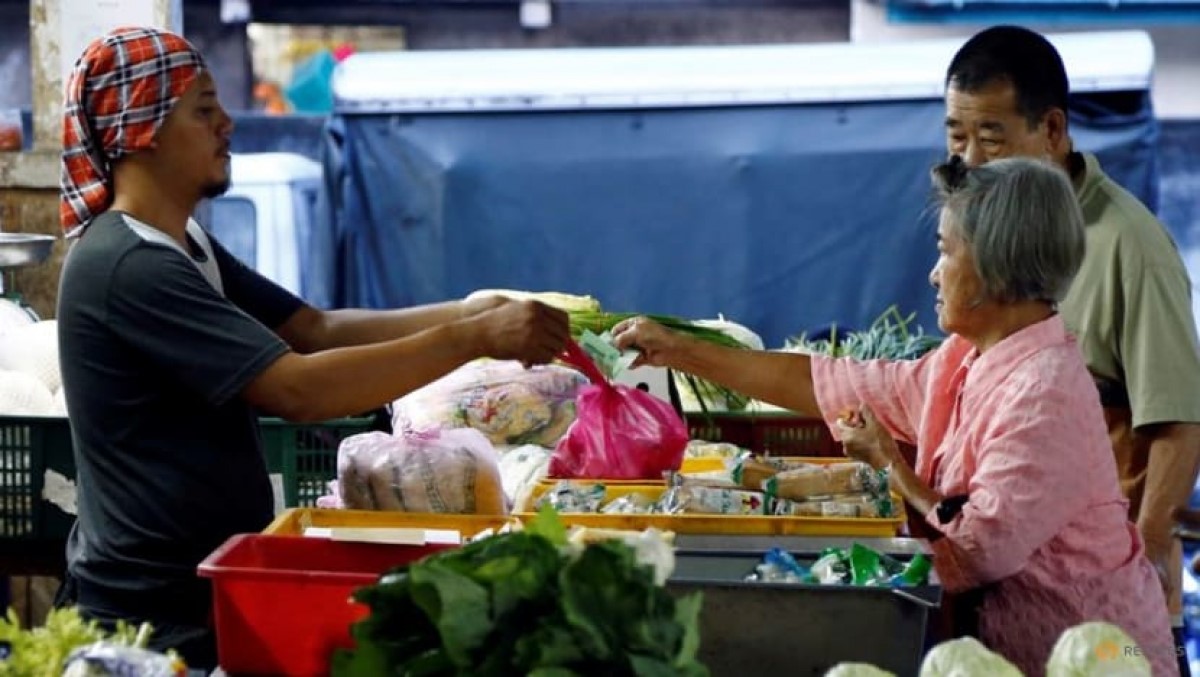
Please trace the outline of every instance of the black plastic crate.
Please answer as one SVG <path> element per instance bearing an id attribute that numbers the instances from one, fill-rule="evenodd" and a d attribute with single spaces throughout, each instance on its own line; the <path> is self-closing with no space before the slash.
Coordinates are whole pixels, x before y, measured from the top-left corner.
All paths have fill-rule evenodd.
<path id="1" fill-rule="evenodd" d="M 11 544 L 66 539 L 75 517 L 42 497 L 46 471 L 55 472 L 72 481 L 76 475 L 69 419 L 54 417 L 0 416 L 0 541 Z"/>

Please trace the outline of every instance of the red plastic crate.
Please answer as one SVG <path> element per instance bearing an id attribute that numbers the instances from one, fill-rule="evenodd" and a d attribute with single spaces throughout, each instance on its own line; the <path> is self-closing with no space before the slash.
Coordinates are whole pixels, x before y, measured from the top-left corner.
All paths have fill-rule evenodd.
<path id="1" fill-rule="evenodd" d="M 198 566 L 199 575 L 212 579 L 215 623 L 220 667 L 229 674 L 310 676 L 327 674 L 334 649 L 352 647 L 349 625 L 367 615 L 368 608 L 349 599 L 355 589 L 374 583 L 384 571 L 454 546 L 439 545 L 411 546 L 340 542 L 325 539 L 245 534 L 233 536 Z"/>
<path id="2" fill-rule="evenodd" d="M 833 456 L 843 456 L 841 445 L 833 439 L 825 422 L 821 419 L 805 417 L 796 414 L 770 412 L 764 413 L 721 412 L 708 414 L 689 412 L 686 416 L 690 438 L 710 441 L 731 443 L 756 452 L 772 456 L 806 456 L 810 457 Z"/>

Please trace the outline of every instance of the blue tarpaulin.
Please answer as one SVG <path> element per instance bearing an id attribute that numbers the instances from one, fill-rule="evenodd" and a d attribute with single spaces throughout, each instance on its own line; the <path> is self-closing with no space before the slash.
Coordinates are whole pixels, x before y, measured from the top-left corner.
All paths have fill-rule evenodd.
<path id="1" fill-rule="evenodd" d="M 334 259 L 316 267 L 330 274 L 331 306 L 394 307 L 450 299 L 487 286 L 594 294 L 608 310 L 664 313 L 699 318 L 723 314 L 760 332 L 768 346 L 780 346 L 786 337 L 833 324 L 862 328 L 890 305 L 917 312 L 924 327 L 935 329 L 928 273 L 936 254 L 927 169 L 945 155 L 940 97 L 738 105 L 594 106 L 419 112 L 344 110 L 333 117 L 327 135 L 326 168 L 335 207 L 326 245 Z M 1073 135 L 1080 148 L 1097 151 L 1109 172 L 1152 205 L 1156 202 L 1155 127 L 1147 91 L 1083 94 L 1072 108 Z"/>

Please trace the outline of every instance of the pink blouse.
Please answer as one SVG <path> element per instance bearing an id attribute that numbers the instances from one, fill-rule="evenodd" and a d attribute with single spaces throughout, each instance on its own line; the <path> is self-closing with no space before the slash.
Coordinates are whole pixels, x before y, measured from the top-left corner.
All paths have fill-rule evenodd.
<path id="1" fill-rule="evenodd" d="M 1015 333 L 980 356 L 970 342 L 953 335 L 937 350 L 916 361 L 863 361 L 813 357 L 813 377 L 818 403 L 835 436 L 838 413 L 865 403 L 896 438 L 918 446 L 916 473 L 943 496 L 969 494 L 969 501 L 957 517 L 944 526 L 931 510 L 926 521 L 946 536 L 933 544 L 935 570 L 948 593 L 989 585 L 980 610 L 980 640 L 1031 675 L 1041 675 L 1054 643 L 1063 630 L 1086 621 L 1105 620 L 1120 626 L 1136 640 L 1158 675 L 1178 675 L 1164 596 L 1134 525 L 1127 518 L 1127 502 L 1120 493 L 1115 463 L 1097 391 L 1072 336 L 1057 315 Z"/>

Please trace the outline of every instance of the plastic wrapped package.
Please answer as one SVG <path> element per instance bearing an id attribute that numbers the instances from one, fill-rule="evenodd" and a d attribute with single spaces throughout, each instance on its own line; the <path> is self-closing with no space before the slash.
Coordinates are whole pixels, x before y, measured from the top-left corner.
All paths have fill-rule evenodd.
<path id="1" fill-rule="evenodd" d="M 511 504 L 515 505 L 546 475 L 551 451 L 535 445 L 525 445 L 500 451 L 499 468 L 503 488 Z"/>
<path id="2" fill-rule="evenodd" d="M 535 504 L 535 509 L 540 510 L 547 505 L 562 513 L 593 513 L 598 512 L 608 493 L 604 484 L 592 484 L 574 483 L 566 480 L 559 482 L 540 496 Z"/>
<path id="3" fill-rule="evenodd" d="M 689 441 L 685 451 L 685 458 L 732 458 L 740 456 L 744 453 L 743 449 L 733 444 L 721 442 L 714 442 L 693 439 Z"/>
<path id="4" fill-rule="evenodd" d="M 373 432 L 351 436 L 342 441 L 338 453 L 338 491 L 341 505 L 351 509 L 388 510 L 413 512 L 469 514 L 507 514 L 507 503 L 501 481 L 496 452 L 483 434 L 468 428 L 450 430 L 432 430 L 391 435 Z"/>
<path id="5" fill-rule="evenodd" d="M 183 661 L 177 656 L 163 654 L 140 648 L 102 641 L 80 647 L 73 651 L 64 664 L 63 677 L 123 677 L 127 675 L 136 675 L 140 677 L 183 677 L 188 671 Z"/>
<path id="6" fill-rule="evenodd" d="M 526 369 L 520 362 L 482 359 L 470 362 L 441 378 L 393 402 L 393 429 L 398 432 L 444 428 L 470 428 L 480 431 L 494 445 L 535 445 L 551 448 L 561 439 L 575 418 L 575 399 L 588 380 L 574 369 L 553 365 L 538 366 Z"/>
<path id="7" fill-rule="evenodd" d="M 762 491 L 766 481 L 782 472 L 807 469 L 811 471 L 821 467 L 809 463 L 744 454 L 732 462 L 730 466 L 730 475 L 733 481 L 744 488 L 756 491 Z"/>
<path id="8" fill-rule="evenodd" d="M 816 465 L 778 473 L 763 483 L 763 488 L 774 497 L 802 501 L 818 496 L 887 491 L 886 471 L 876 471 L 866 464 L 854 462 L 820 466 Z"/>

